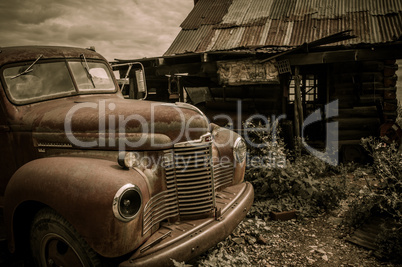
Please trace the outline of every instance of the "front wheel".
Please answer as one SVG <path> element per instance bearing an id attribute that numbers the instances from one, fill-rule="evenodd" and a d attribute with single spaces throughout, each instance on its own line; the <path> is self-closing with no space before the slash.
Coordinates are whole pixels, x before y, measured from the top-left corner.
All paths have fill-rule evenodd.
<path id="1" fill-rule="evenodd" d="M 72 267 L 76 267 L 102 266 L 98 256 L 88 245 L 76 231 L 70 223 L 69 223 L 61 216 L 53 210 L 49 208 L 46 208 L 39 211 L 34 218 L 31 228 L 30 237 L 30 244 L 33 258 L 37 266 L 44 266 L 53 267 L 57 266 Z"/>

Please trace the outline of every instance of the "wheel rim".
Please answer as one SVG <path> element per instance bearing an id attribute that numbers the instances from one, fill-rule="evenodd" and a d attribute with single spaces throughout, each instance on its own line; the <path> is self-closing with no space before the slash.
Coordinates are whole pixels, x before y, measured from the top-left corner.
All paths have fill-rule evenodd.
<path id="1" fill-rule="evenodd" d="M 65 267 L 74 266 L 84 266 L 83 262 L 81 258 L 76 251 L 64 238 L 59 235 L 53 233 L 49 233 L 43 238 L 41 243 L 40 254 L 42 266 L 55 267 L 61 266 Z"/>

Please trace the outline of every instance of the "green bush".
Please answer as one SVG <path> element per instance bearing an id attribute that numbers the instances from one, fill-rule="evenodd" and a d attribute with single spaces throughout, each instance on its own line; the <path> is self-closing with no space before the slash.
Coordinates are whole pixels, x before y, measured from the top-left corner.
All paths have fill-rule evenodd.
<path id="1" fill-rule="evenodd" d="M 398 147 L 396 143 L 389 144 L 385 144 L 379 140 L 372 137 L 362 139 L 362 146 L 369 152 L 373 159 L 373 168 L 375 175 L 376 183 L 379 185 L 375 188 L 371 188 L 371 194 L 367 197 L 376 199 L 376 207 L 381 213 L 385 213 L 397 219 L 402 219 L 402 161 L 401 152 L 398 151 Z"/>
<path id="2" fill-rule="evenodd" d="M 250 141 L 259 146 L 249 146 L 248 157 L 248 167 L 246 171 L 246 179 L 250 181 L 254 186 L 255 190 L 255 202 L 251 211 L 252 215 L 261 215 L 265 217 L 270 211 L 276 211 L 297 210 L 301 216 L 312 216 L 324 210 L 328 210 L 337 206 L 339 202 L 345 195 L 345 175 L 341 175 L 343 168 L 331 166 L 320 159 L 309 154 L 305 154 L 298 156 L 287 150 L 278 130 L 275 133 L 261 130 L 261 126 L 248 125 L 249 130 L 248 134 Z"/>
<path id="3" fill-rule="evenodd" d="M 386 219 L 387 225 L 382 225 L 380 233 L 378 234 L 376 242 L 378 246 L 378 251 L 381 256 L 388 260 L 393 260 L 402 261 L 402 257 L 400 254 L 402 247 L 402 156 L 396 143 L 390 144 L 384 144 L 382 141 L 372 137 L 362 139 L 362 145 L 369 153 L 373 159 L 372 169 L 374 174 L 374 180 L 367 184 L 364 190 L 361 190 L 360 196 L 351 203 L 348 210 L 345 215 L 345 223 L 351 227 L 358 227 L 371 217 L 379 216 Z"/>
<path id="4" fill-rule="evenodd" d="M 369 153 L 373 160 L 372 168 L 374 175 L 374 181 L 372 181 L 373 186 L 368 185 L 362 195 L 351 203 L 345 221 L 351 226 L 358 226 L 371 216 L 376 215 L 388 216 L 400 221 L 402 220 L 402 161 L 401 152 L 398 151 L 398 147 L 396 143 L 388 144 L 384 144 L 382 141 L 372 137 L 362 139 L 362 145 Z"/>

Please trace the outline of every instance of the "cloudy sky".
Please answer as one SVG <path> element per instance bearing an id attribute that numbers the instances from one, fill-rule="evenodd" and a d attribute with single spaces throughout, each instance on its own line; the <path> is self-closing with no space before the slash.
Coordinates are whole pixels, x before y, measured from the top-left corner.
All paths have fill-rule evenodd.
<path id="1" fill-rule="evenodd" d="M 109 60 L 118 59 L 133 59 L 158 56 L 162 55 L 168 48 L 180 30 L 180 25 L 194 5 L 194 0 L 61 0 L 0 0 L 0 46 L 33 45 L 57 45 L 81 47 L 95 46 L 96 50 Z"/>

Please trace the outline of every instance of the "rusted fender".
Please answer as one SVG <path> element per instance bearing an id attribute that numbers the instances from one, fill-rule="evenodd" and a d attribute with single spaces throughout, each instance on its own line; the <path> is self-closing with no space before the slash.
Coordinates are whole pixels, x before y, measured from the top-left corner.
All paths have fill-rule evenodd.
<path id="1" fill-rule="evenodd" d="M 233 185 L 241 183 L 244 179 L 245 170 L 246 166 L 246 161 L 241 164 L 236 162 L 234 158 L 233 151 L 234 144 L 236 140 L 240 135 L 235 132 L 225 128 L 217 125 L 211 122 L 211 127 L 212 133 L 214 140 L 214 145 L 213 149 L 217 151 L 213 154 L 218 156 L 214 160 L 218 160 L 222 161 L 230 162 L 234 164 L 235 170 L 233 180 Z M 222 162 L 220 163 L 226 163 Z"/>
<path id="2" fill-rule="evenodd" d="M 6 189 L 4 217 L 9 243 L 10 252 L 15 252 L 15 242 L 14 235 L 18 229 L 13 229 L 13 221 L 15 213 L 22 204 L 31 201 L 40 202 L 52 208 L 70 222 L 77 231 L 96 252 L 105 257 L 117 257 L 132 251 L 145 241 L 149 236 L 142 236 L 142 216 L 144 205 L 149 199 L 149 193 L 146 178 L 141 172 L 134 169 L 126 170 L 119 167 L 115 162 L 97 159 L 72 157 L 54 157 L 35 160 L 24 165 L 13 175 Z M 114 196 L 119 189 L 129 183 L 137 185 L 142 193 L 142 206 L 138 216 L 130 222 L 123 222 L 115 218 L 112 208 Z"/>
<path id="3" fill-rule="evenodd" d="M 179 227 L 168 227 L 171 232 L 171 236 L 163 240 L 159 243 L 142 253 L 141 250 L 146 244 L 138 249 L 127 261 L 121 263 L 118 267 L 159 267 L 174 266 L 172 258 L 179 262 L 186 262 L 198 256 L 229 236 L 238 225 L 244 218 L 252 205 L 254 198 L 254 191 L 253 187 L 250 183 L 246 182 L 228 189 L 231 194 L 236 192 L 234 199 L 229 200 L 230 204 L 226 206 L 219 219 L 210 218 L 193 221 L 189 224 L 197 227 L 184 233 Z"/>

